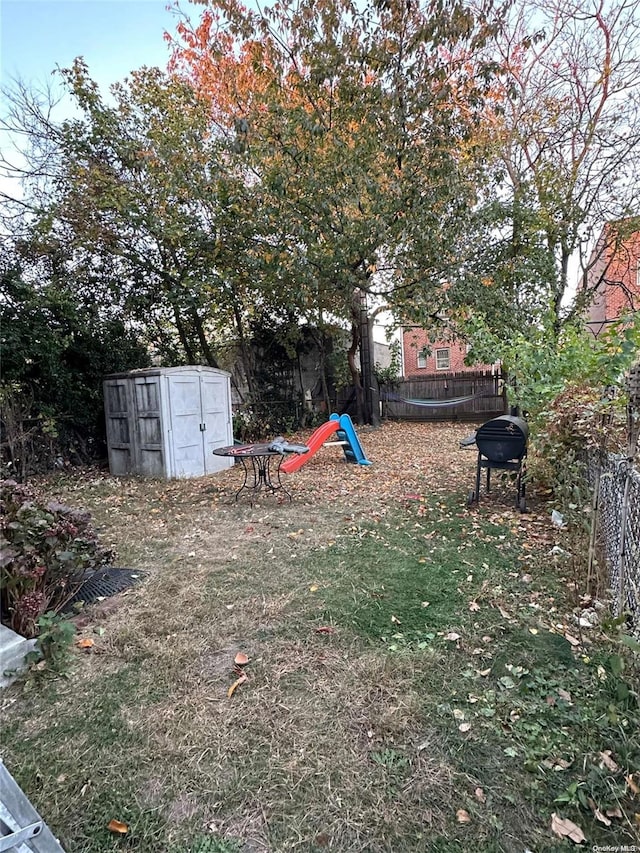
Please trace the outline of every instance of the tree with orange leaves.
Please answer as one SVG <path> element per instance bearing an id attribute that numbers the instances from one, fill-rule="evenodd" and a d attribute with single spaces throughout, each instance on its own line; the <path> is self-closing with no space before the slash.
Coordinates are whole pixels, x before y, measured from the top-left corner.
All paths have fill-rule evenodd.
<path id="1" fill-rule="evenodd" d="M 238 0 L 210 0 L 195 25 L 186 18 L 178 25 L 172 68 L 188 79 L 208 105 L 219 134 L 228 144 L 230 162 L 260 199 L 262 214 L 273 223 L 276 264 L 286 289 L 281 296 L 294 302 L 301 316 L 321 328 L 332 315 L 350 320 L 353 333 L 348 362 L 358 394 L 360 418 L 371 419 L 364 390 L 371 382 L 361 378 L 356 356 L 360 342 L 362 294 L 376 294 L 403 313 L 425 316 L 439 311 L 442 279 L 456 274 L 461 245 L 477 191 L 462 145 L 474 130 L 491 66 L 470 62 L 493 29 L 486 11 L 473 14 L 463 3 L 442 1 L 424 5 L 411 0 L 357 4 L 347 0 L 281 0 L 269 8 L 243 6 Z"/>

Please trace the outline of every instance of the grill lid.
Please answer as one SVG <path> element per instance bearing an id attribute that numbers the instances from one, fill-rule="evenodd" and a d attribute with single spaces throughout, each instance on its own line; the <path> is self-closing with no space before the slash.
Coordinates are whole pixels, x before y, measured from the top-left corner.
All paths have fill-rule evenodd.
<path id="1" fill-rule="evenodd" d="M 505 462 L 511 460 L 520 459 L 525 455 L 529 433 L 528 425 L 524 419 L 509 415 L 504 415 L 486 422 L 478 429 L 476 435 L 476 444 L 481 454 L 491 461 L 496 462 Z"/>

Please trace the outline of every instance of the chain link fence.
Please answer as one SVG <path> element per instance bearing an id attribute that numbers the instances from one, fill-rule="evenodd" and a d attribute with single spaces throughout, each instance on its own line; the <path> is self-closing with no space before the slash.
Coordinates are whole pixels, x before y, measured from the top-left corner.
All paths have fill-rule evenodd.
<path id="1" fill-rule="evenodd" d="M 603 457 L 594 455 L 589 459 L 588 476 L 590 488 L 597 489 L 596 502 L 596 545 L 607 569 L 613 609 L 616 616 L 626 613 L 630 614 L 631 630 L 636 636 L 640 636 L 640 471 L 624 456 L 609 454 Z"/>

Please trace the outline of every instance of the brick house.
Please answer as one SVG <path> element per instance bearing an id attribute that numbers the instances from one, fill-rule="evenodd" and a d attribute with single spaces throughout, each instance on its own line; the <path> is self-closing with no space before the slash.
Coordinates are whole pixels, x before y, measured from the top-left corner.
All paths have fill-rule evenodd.
<path id="1" fill-rule="evenodd" d="M 493 365 L 481 364 L 467 366 L 464 362 L 467 352 L 467 346 L 459 340 L 440 340 L 432 342 L 427 331 L 417 327 L 410 327 L 403 330 L 402 340 L 403 346 L 403 373 L 406 378 L 417 378 L 448 373 L 475 373 L 481 370 L 490 370 Z"/>
<path id="2" fill-rule="evenodd" d="M 587 326 L 596 337 L 625 311 L 640 311 L 640 229 L 621 236 L 621 227 L 616 223 L 609 223 L 604 228 L 589 260 L 585 281 L 586 291 L 594 293 L 594 297 L 588 309 Z"/>

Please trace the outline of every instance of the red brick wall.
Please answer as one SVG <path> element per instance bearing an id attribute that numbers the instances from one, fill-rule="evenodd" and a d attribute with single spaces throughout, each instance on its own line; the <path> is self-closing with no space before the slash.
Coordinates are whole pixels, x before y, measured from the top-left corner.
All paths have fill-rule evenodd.
<path id="1" fill-rule="evenodd" d="M 404 377 L 417 377 L 450 372 L 471 372 L 490 369 L 491 365 L 477 364 L 470 367 L 464 364 L 464 359 L 466 355 L 466 346 L 458 341 L 436 341 L 431 344 L 427 331 L 420 329 L 408 329 L 403 332 Z M 437 369 L 436 364 L 436 353 L 437 349 L 449 349 L 449 369 Z M 425 367 L 418 367 L 418 356 L 425 346 L 429 351 Z"/>
<path id="2" fill-rule="evenodd" d="M 624 244 L 612 260 L 606 278 L 611 284 L 606 287 L 607 318 L 616 317 L 624 310 L 639 307 L 640 288 L 638 286 L 638 266 L 640 262 L 640 232 L 635 232 Z M 614 282 L 620 282 L 622 286 L 615 285 Z"/>
<path id="3" fill-rule="evenodd" d="M 624 310 L 640 310 L 640 287 L 638 283 L 638 271 L 640 264 L 640 231 L 637 231 L 626 240 L 612 256 L 613 249 L 604 249 L 602 259 L 597 258 L 589 278 L 594 281 L 603 275 L 603 280 L 599 285 L 588 313 L 591 330 L 597 335 L 607 321 L 615 320 Z M 594 252 L 601 251 L 603 243 L 609 234 L 606 228 Z"/>

